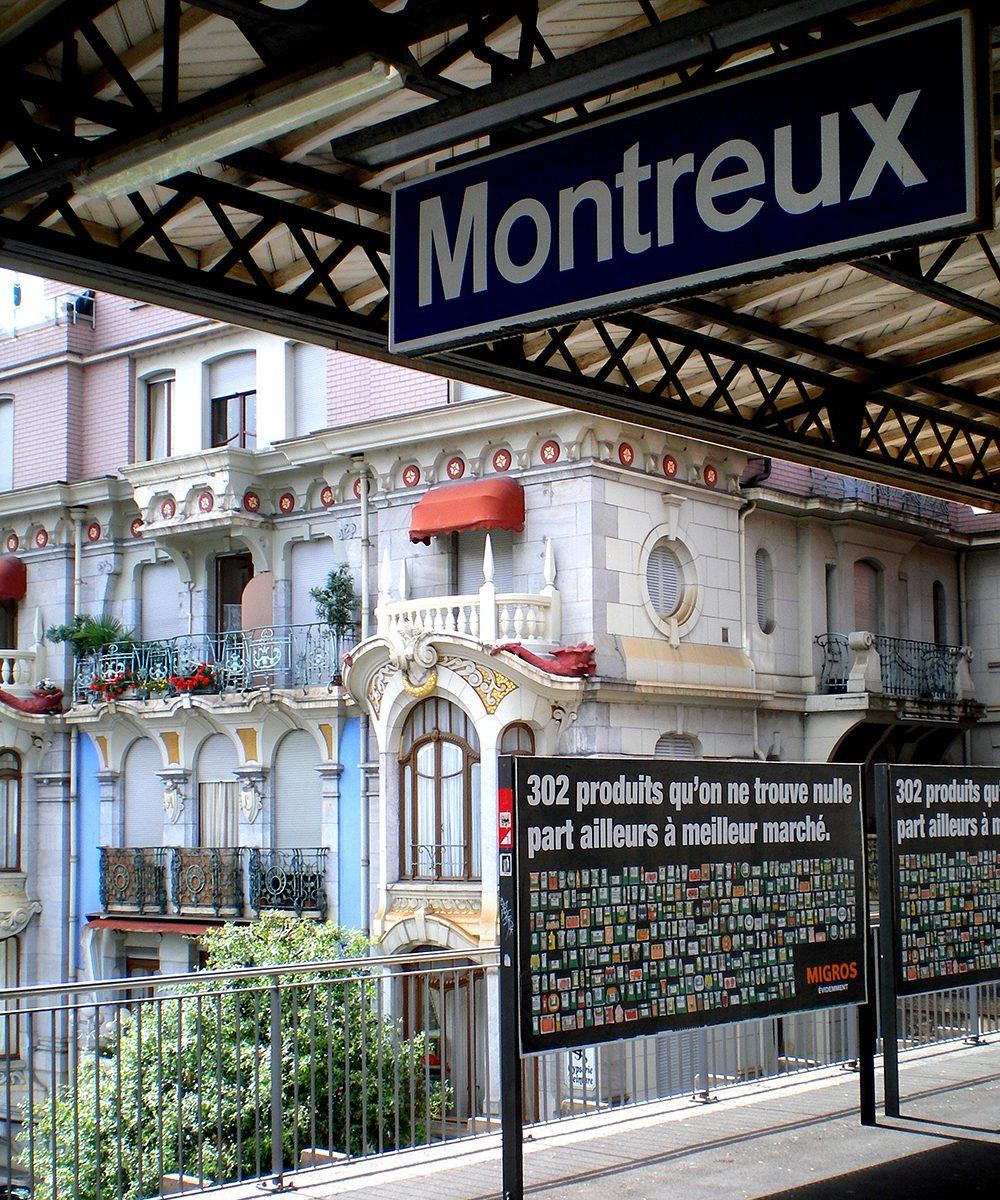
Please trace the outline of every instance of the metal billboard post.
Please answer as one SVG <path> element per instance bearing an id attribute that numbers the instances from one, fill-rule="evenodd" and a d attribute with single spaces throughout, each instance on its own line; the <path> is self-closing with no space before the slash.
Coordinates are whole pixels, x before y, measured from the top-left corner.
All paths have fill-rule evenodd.
<path id="1" fill-rule="evenodd" d="M 894 851 L 890 825 L 888 767 L 880 764 L 875 770 L 875 800 L 880 911 L 878 965 L 878 977 L 883 1047 L 884 1109 L 886 1116 L 899 1117 L 900 1111 L 897 1002 L 895 982 L 895 965 L 899 960 L 899 940 L 898 909 L 893 877 L 892 864 Z"/>
<path id="2" fill-rule="evenodd" d="M 498 761 L 498 869 L 500 961 L 499 965 L 500 1073 L 501 1077 L 500 1104 L 502 1151 L 502 1200 L 523 1200 L 522 1084 L 519 1028 L 519 970 L 517 912 L 516 839 L 514 816 L 512 759 L 502 755 Z"/>

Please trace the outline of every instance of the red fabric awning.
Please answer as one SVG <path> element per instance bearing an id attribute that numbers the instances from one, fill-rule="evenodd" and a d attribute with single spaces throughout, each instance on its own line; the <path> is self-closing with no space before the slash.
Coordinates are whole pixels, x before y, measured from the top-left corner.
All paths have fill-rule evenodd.
<path id="1" fill-rule="evenodd" d="M 140 932 L 173 933 L 190 936 L 203 934 L 222 925 L 224 921 L 202 921 L 156 917 L 146 919 L 139 917 L 98 917 L 89 917 L 87 925 L 93 928 L 106 928 L 121 932 Z"/>
<path id="2" fill-rule="evenodd" d="M 27 573 L 25 564 L 19 559 L 13 556 L 7 555 L 0 558 L 0 600 L 10 600 L 19 601 L 25 596 L 27 585 Z"/>
<path id="3" fill-rule="evenodd" d="M 523 530 L 525 517 L 524 489 L 516 480 L 504 478 L 490 478 L 430 488 L 414 507 L 411 517 L 409 534 L 411 542 L 428 544 L 431 537 L 447 533 L 497 529 L 519 532 Z"/>

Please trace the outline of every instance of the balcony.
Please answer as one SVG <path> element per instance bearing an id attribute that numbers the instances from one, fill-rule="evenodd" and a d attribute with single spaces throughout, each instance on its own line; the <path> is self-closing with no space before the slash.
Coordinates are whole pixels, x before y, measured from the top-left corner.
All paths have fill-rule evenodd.
<path id="1" fill-rule="evenodd" d="M 337 632 L 326 624 L 272 626 L 236 631 L 220 635 L 188 635 L 166 640 L 120 645 L 111 644 L 76 659 L 74 666 L 73 703 L 95 702 L 102 699 L 141 700 L 188 691 L 247 691 L 263 687 L 298 689 L 327 688 L 339 683 L 344 652 L 356 641 L 354 631 Z M 208 685 L 188 686 L 201 666 L 207 666 Z"/>
<path id="2" fill-rule="evenodd" d="M 494 583 L 494 567 L 491 543 L 487 535 L 483 566 L 483 583 L 477 593 L 416 599 L 409 599 L 406 562 L 401 563 L 398 587 L 393 598 L 388 557 L 384 557 L 380 576 L 379 599 L 376 615 L 378 636 L 390 637 L 397 633 L 446 635 L 459 634 L 474 638 L 485 644 L 513 641 L 550 648 L 559 644 L 561 619 L 560 596 L 555 587 L 556 574 L 551 542 L 546 541 L 543 571 L 543 587 L 539 593 L 498 593 Z"/>
<path id="3" fill-rule="evenodd" d="M 931 703 L 954 703 L 974 701 L 975 695 L 969 667 L 973 651 L 967 647 L 948 646 L 857 631 L 849 634 L 830 632 L 818 636 L 815 640 L 823 654 L 819 691 L 825 695 L 857 693 L 879 694 L 886 698 Z"/>
<path id="4" fill-rule="evenodd" d="M 239 917 L 268 910 L 294 911 L 298 915 L 314 915 L 324 921 L 328 905 L 326 891 L 326 848 L 301 848 L 282 850 L 230 847 L 102 847 L 100 854 L 100 895 L 103 911 L 118 914 L 186 916 L 211 914 L 217 917 Z"/>

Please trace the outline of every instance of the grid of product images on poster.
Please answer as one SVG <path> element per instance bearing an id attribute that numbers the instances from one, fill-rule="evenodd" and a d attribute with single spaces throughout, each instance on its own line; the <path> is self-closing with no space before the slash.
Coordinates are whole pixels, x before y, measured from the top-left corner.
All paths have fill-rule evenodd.
<path id="1" fill-rule="evenodd" d="M 956 849 L 898 855 L 900 938 L 903 980 L 911 984 L 951 977 L 1000 971 L 1000 854 L 996 848 Z"/>
<path id="2" fill-rule="evenodd" d="M 743 1009 L 795 999 L 794 954 L 797 946 L 856 938 L 856 876 L 852 857 L 813 857 L 758 863 L 717 862 L 529 872 L 530 1001 L 531 1027 L 536 1036 L 620 1026 L 625 1036 L 631 1023 L 694 1014 L 696 1024 L 709 1020 L 713 1012 L 725 1019 L 739 1019 Z"/>

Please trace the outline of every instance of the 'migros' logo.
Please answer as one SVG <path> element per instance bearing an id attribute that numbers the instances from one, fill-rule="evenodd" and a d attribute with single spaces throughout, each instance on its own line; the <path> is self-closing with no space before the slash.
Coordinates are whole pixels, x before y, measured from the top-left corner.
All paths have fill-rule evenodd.
<path id="1" fill-rule="evenodd" d="M 835 963 L 827 963 L 820 965 L 807 967 L 805 973 L 806 984 L 813 986 L 857 979 L 859 972 L 858 962 L 854 960 Z"/>

